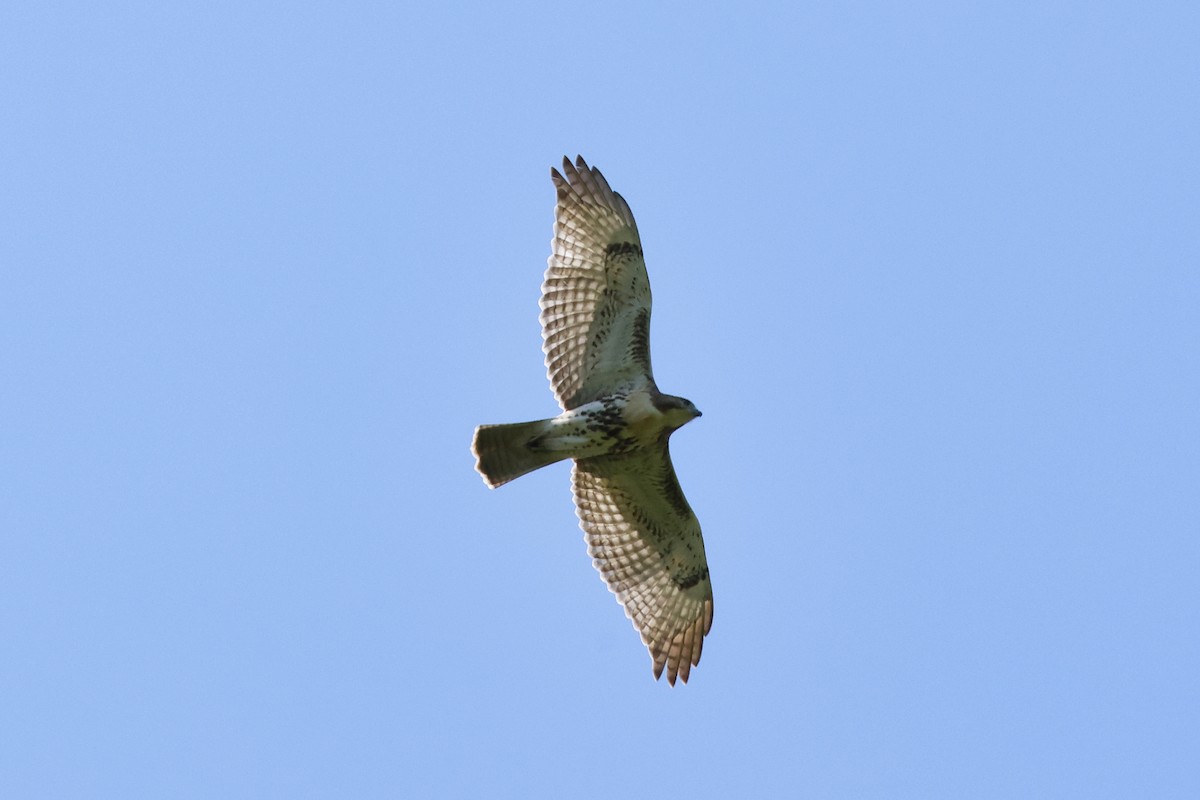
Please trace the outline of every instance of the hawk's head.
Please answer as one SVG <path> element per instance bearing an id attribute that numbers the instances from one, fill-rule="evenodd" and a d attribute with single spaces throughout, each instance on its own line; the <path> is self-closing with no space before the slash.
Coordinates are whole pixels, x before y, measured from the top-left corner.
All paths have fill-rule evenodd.
<path id="1" fill-rule="evenodd" d="M 653 400 L 655 406 L 664 416 L 667 428 L 673 430 L 702 415 L 691 401 L 681 397 L 659 394 Z"/>

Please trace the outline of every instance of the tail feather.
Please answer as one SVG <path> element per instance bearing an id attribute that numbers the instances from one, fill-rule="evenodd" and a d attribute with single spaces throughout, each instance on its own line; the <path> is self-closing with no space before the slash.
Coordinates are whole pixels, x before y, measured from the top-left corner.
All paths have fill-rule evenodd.
<path id="1" fill-rule="evenodd" d="M 476 428 L 472 449 L 477 460 L 476 469 L 490 487 L 495 488 L 527 473 L 564 459 L 565 453 L 542 450 L 532 445 L 533 441 L 550 429 L 550 420 L 540 420 L 532 422 L 494 425 L 482 425 Z"/>

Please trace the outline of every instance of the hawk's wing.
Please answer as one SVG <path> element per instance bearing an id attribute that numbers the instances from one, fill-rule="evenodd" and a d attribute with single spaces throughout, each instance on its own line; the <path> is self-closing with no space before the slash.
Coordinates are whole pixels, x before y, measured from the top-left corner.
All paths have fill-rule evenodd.
<path id="1" fill-rule="evenodd" d="M 699 523 L 681 491 L 665 441 L 661 448 L 650 448 L 625 456 L 605 456 L 576 461 L 572 475 L 577 510 L 593 562 L 635 626 L 652 657 L 655 677 L 659 678 L 665 664 L 669 682 L 674 685 L 677 675 L 686 683 L 692 666 L 699 663 L 704 637 L 711 628 L 713 612 L 712 591 Z"/>
<path id="2" fill-rule="evenodd" d="M 542 287 L 541 316 L 547 370 L 552 389 L 564 410 L 576 407 L 604 395 L 637 378 L 652 378 L 649 350 L 651 294 L 636 224 L 626 201 L 611 189 L 599 170 L 589 167 L 580 156 L 574 166 L 564 157 L 562 174 L 552 169 L 552 179 L 557 188 L 556 218 L 550 258 Z"/>

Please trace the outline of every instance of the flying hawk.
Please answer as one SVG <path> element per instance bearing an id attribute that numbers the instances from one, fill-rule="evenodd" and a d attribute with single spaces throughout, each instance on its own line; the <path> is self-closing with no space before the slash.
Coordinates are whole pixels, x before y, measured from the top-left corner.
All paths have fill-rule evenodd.
<path id="1" fill-rule="evenodd" d="M 626 611 L 649 651 L 656 680 L 665 667 L 670 685 L 679 677 L 686 683 L 691 667 L 699 663 L 704 637 L 712 627 L 713 599 L 700 526 L 679 485 L 669 454 L 668 437 L 677 429 L 701 414 L 689 400 L 660 393 L 652 375 L 649 342 L 651 293 L 636 224 L 627 202 L 611 189 L 601 173 L 579 157 L 574 165 L 564 157 L 562 173 L 550 169 L 557 196 L 554 236 L 540 302 L 543 345 L 549 380 L 563 413 L 554 418 L 525 423 L 478 426 L 472 448 L 485 483 L 494 488 L 538 468 L 569 458 L 574 459 L 572 482 L 576 508 L 593 563 Z"/>

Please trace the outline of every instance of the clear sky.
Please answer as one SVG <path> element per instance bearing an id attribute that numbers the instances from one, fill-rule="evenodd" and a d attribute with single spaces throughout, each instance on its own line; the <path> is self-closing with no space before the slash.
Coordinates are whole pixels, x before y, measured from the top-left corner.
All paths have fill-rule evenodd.
<path id="1" fill-rule="evenodd" d="M 404 3 L 10 3 L 0 17 L 0 796 L 7 798 L 499 797 L 1200 798 L 1200 14 L 1192 2 L 409 4 Z M 653 682 L 647 651 L 588 561 L 562 464 L 489 492 L 471 466 L 473 426 L 553 415 L 536 315 L 555 202 L 548 168 L 579 152 L 600 168 L 637 214 L 655 296 L 652 344 L 659 386 L 695 401 L 705 416 L 674 435 L 672 452 L 685 491 L 703 524 L 715 595 L 715 624 L 689 686 Z"/>

